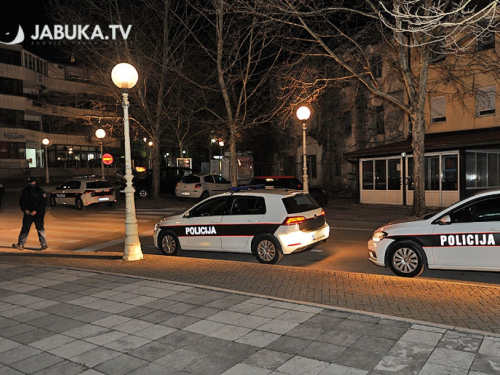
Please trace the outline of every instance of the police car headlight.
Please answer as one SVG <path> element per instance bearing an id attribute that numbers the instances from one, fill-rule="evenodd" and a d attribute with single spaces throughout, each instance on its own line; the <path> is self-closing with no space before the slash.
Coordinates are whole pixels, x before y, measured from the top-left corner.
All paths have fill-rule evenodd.
<path id="1" fill-rule="evenodd" d="M 383 231 L 377 231 L 373 233 L 372 240 L 375 241 L 380 241 L 385 238 L 387 237 L 387 233 Z"/>

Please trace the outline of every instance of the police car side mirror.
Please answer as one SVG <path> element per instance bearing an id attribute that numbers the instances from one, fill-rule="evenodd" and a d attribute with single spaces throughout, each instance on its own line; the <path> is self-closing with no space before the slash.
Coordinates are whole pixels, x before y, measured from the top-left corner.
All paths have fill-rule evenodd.
<path id="1" fill-rule="evenodd" d="M 451 218 L 449 215 L 446 215 L 442 217 L 439 221 L 439 225 L 448 225 L 452 223 Z"/>

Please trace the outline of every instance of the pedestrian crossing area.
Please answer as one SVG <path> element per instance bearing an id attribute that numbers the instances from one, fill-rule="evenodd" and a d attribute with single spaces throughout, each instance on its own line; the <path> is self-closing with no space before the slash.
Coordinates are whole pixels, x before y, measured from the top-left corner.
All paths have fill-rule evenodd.
<path id="1" fill-rule="evenodd" d="M 111 209 L 101 210 L 97 207 L 93 207 L 79 211 L 63 212 L 59 210 L 70 209 L 64 206 L 57 210 L 48 211 L 45 217 L 45 228 L 49 245 L 49 250 L 97 251 L 101 249 L 110 247 L 124 242 L 126 208 L 117 206 Z M 140 237 L 152 238 L 154 224 L 164 217 L 180 213 L 179 208 L 163 208 L 159 209 L 145 208 L 136 208 L 136 215 Z M 16 243 L 23 217 L 17 212 L 13 212 L 12 220 L 0 227 L 0 251 L 5 248 L 12 249 L 12 244 Z M 40 250 L 36 228 L 33 224 L 25 248 L 29 250 Z"/>

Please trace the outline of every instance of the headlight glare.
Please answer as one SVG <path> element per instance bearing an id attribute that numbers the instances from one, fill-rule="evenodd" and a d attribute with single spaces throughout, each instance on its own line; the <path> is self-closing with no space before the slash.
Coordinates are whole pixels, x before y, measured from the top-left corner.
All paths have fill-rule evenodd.
<path id="1" fill-rule="evenodd" d="M 387 237 L 387 233 L 383 231 L 375 231 L 372 237 L 373 242 L 374 241 L 380 241 L 385 238 Z"/>

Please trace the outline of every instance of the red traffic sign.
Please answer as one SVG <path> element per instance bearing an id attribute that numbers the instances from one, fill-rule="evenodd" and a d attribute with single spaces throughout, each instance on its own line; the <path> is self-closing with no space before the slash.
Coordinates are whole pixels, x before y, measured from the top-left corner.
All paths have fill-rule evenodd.
<path id="1" fill-rule="evenodd" d="M 113 163 L 113 159 L 114 160 L 112 155 L 108 153 L 107 153 L 102 156 L 102 160 L 103 164 L 107 165 L 111 165 Z"/>

